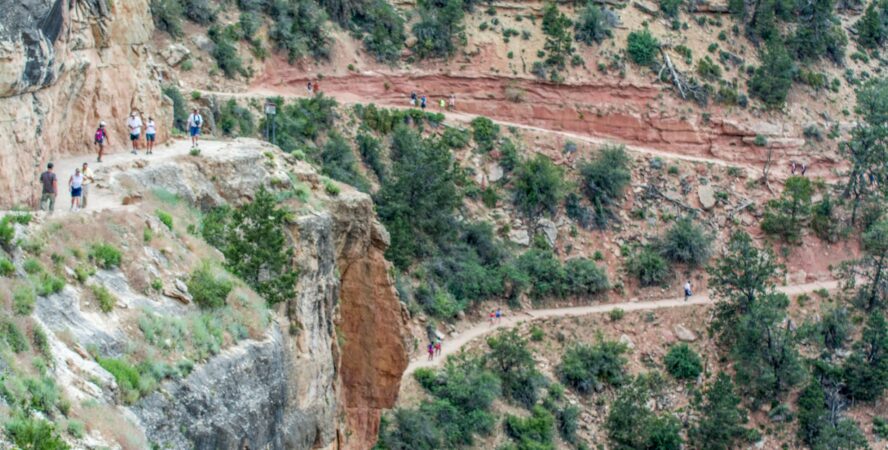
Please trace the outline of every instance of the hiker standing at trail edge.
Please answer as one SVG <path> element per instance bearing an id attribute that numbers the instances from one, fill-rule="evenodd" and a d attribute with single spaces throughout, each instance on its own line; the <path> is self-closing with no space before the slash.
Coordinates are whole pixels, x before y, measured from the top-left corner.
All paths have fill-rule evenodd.
<path id="1" fill-rule="evenodd" d="M 689 279 L 685 284 L 684 287 L 684 301 L 685 301 L 689 300 L 687 299 L 692 296 L 691 283 Z"/>
<path id="2" fill-rule="evenodd" d="M 417 102 L 417 95 L 415 91 L 413 92 L 411 92 L 410 101 L 410 105 L 411 107 L 415 107 Z"/>
<path id="3" fill-rule="evenodd" d="M 105 128 L 105 122 L 101 120 L 99 126 L 95 133 L 94 140 L 94 144 L 98 146 L 98 155 L 97 162 L 102 162 L 102 158 L 105 144 L 108 143 L 108 138 L 107 131 Z"/>
<path id="4" fill-rule="evenodd" d="M 153 154 L 153 150 L 155 142 L 156 136 L 156 125 L 152 117 L 149 115 L 146 127 L 146 136 L 147 154 Z"/>
<path id="5" fill-rule="evenodd" d="M 54 206 L 57 193 L 57 177 L 53 170 L 54 164 L 51 162 L 47 164 L 47 170 L 41 174 L 40 179 L 42 187 L 42 192 L 40 202 L 39 209 L 48 211 L 51 214 L 54 210 Z"/>
<path id="6" fill-rule="evenodd" d="M 71 197 L 71 211 L 78 211 L 80 208 L 80 200 L 82 195 L 82 191 L 83 177 L 79 168 L 78 167 L 75 171 L 74 175 L 71 176 L 69 180 L 69 185 Z"/>
<path id="7" fill-rule="evenodd" d="M 455 103 L 456 99 L 455 94 L 451 93 L 449 99 L 448 110 L 452 111 L 455 110 Z"/>
<path id="8" fill-rule="evenodd" d="M 435 350 L 435 356 L 437 357 L 441 356 L 442 348 L 442 343 L 441 339 L 437 339 L 434 346 Z"/>
<path id="9" fill-rule="evenodd" d="M 141 133 L 141 129 L 143 125 L 142 121 L 137 112 L 133 111 L 130 116 L 127 123 L 129 129 L 131 142 L 132 142 L 132 154 L 136 154 L 139 147 L 139 140 Z"/>
<path id="10" fill-rule="evenodd" d="M 89 169 L 88 165 L 85 161 L 82 166 L 81 173 L 83 177 L 82 187 L 81 204 L 81 208 L 84 209 L 87 207 L 87 202 L 91 184 L 95 181 L 94 178 L 93 172 Z"/>
<path id="11" fill-rule="evenodd" d="M 201 128 L 202 122 L 202 117 L 199 113 L 197 109 L 198 108 L 194 108 L 188 118 L 187 124 L 189 129 L 189 133 L 191 137 L 192 144 L 192 148 L 198 147 L 199 143 L 199 136 Z"/>

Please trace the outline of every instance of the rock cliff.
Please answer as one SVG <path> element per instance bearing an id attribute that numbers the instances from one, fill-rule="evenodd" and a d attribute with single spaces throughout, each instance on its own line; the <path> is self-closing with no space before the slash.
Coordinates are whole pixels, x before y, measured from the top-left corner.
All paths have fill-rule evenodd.
<path id="1" fill-rule="evenodd" d="M 112 1 L 108 0 L 0 0 L 0 104 L 0 189 L 8 194 L 0 202 L 0 206 L 33 202 L 36 191 L 36 178 L 44 164 L 63 155 L 93 153 L 93 132 L 101 119 L 107 121 L 111 145 L 123 147 L 128 141 L 125 120 L 131 110 L 141 111 L 145 116 L 152 115 L 158 123 L 171 123 L 172 106 L 164 100 L 151 54 L 146 45 L 154 30 L 147 0 Z M 158 138 L 163 140 L 168 132 L 160 128 Z"/>

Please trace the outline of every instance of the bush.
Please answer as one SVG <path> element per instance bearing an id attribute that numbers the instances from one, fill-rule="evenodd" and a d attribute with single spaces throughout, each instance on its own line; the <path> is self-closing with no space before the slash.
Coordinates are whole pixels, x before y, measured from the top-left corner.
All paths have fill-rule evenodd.
<path id="1" fill-rule="evenodd" d="M 358 169 L 358 162 L 351 147 L 345 139 L 337 132 L 331 131 L 326 142 L 323 147 L 321 155 L 322 167 L 322 172 L 333 179 L 353 186 L 363 192 L 368 192 L 370 188 L 368 181 L 363 176 Z"/>
<path id="2" fill-rule="evenodd" d="M 255 129 L 255 124 L 253 115 L 250 110 L 237 104 L 233 98 L 222 104 L 216 121 L 224 135 L 229 136 L 249 136 L 253 134 Z"/>
<path id="3" fill-rule="evenodd" d="M 629 33 L 628 38 L 628 45 L 627 49 L 630 59 L 635 63 L 642 66 L 652 66 L 655 61 L 660 45 L 659 41 L 653 36 L 649 30 L 645 28 L 641 31 L 634 31 Z"/>
<path id="4" fill-rule="evenodd" d="M 49 273 L 41 273 L 36 281 L 36 286 L 35 286 L 37 295 L 42 296 L 48 296 L 59 292 L 65 287 L 65 280 Z"/>
<path id="5" fill-rule="evenodd" d="M 0 257 L 0 276 L 4 277 L 8 277 L 14 274 L 15 270 L 14 264 L 9 260 L 3 257 Z"/>
<path id="6" fill-rule="evenodd" d="M 539 153 L 532 159 L 519 164 L 514 173 L 513 182 L 514 202 L 517 208 L 527 217 L 533 219 L 544 213 L 554 214 L 564 194 L 564 174 L 562 169 L 552 163 L 550 159 Z"/>
<path id="7" fill-rule="evenodd" d="M 152 15 L 155 26 L 160 30 L 168 33 L 173 37 L 180 37 L 183 35 L 181 19 L 183 14 L 182 7 L 179 0 L 151 0 L 149 4 L 149 8 Z"/>
<path id="8" fill-rule="evenodd" d="M 186 105 L 186 101 L 180 90 L 174 85 L 165 85 L 162 89 L 163 94 L 168 97 L 169 97 L 173 105 L 173 121 L 171 125 L 176 129 L 181 131 L 185 131 L 185 129 L 189 112 Z"/>
<path id="9" fill-rule="evenodd" d="M 721 77 L 721 67 L 716 63 L 707 55 L 697 61 L 697 73 L 704 79 L 710 81 L 718 81 Z"/>
<path id="10" fill-rule="evenodd" d="M 795 66 L 782 42 L 778 39 L 774 39 L 769 42 L 765 51 L 762 55 L 762 66 L 756 69 L 748 84 L 750 94 L 762 100 L 765 105 L 771 108 L 778 108 L 783 106 L 795 73 Z"/>
<path id="11" fill-rule="evenodd" d="M 677 379 L 696 379 L 702 371 L 702 361 L 699 355 L 685 343 L 682 343 L 671 346 L 664 359 L 665 366 L 668 372 Z"/>
<path id="12" fill-rule="evenodd" d="M 608 289 L 609 284 L 606 272 L 595 264 L 593 261 L 585 258 L 576 258 L 566 261 L 564 268 L 565 278 L 565 290 L 568 295 L 581 296 L 585 295 L 589 296 L 597 294 Z"/>
<path id="13" fill-rule="evenodd" d="M 600 8 L 597 4 L 590 2 L 581 10 L 579 19 L 575 24 L 575 29 L 574 33 L 576 40 L 589 45 L 602 42 L 603 40 L 612 36 L 612 28 L 618 21 L 616 16 L 612 11 Z"/>
<path id="14" fill-rule="evenodd" d="M 67 444 L 56 431 L 54 425 L 50 422 L 39 418 L 33 417 L 16 416 L 4 424 L 6 434 L 17 447 L 22 449 L 47 450 L 66 450 L 70 448 Z"/>
<path id="15" fill-rule="evenodd" d="M 609 313 L 609 319 L 613 322 L 619 321 L 620 320 L 625 316 L 625 312 L 623 309 L 619 308 L 613 308 Z"/>
<path id="16" fill-rule="evenodd" d="M 679 13 L 679 9 L 682 4 L 682 0 L 659 0 L 659 7 L 660 11 L 664 13 L 667 17 L 674 18 L 678 17 Z"/>
<path id="17" fill-rule="evenodd" d="M 143 385 L 142 377 L 137 369 L 132 365 L 122 359 L 112 358 L 97 358 L 98 364 L 113 376 L 119 388 L 124 400 L 127 404 L 133 404 L 139 399 Z"/>
<path id="18" fill-rule="evenodd" d="M 553 69 L 549 79 L 556 82 L 562 80 L 555 70 L 565 70 L 567 59 L 575 50 L 572 45 L 573 38 L 571 37 L 569 29 L 572 24 L 571 20 L 564 14 L 560 12 L 557 6 L 554 2 L 549 2 L 544 6 L 543 13 L 542 28 L 546 38 L 544 43 L 545 57 L 544 62 L 545 66 Z"/>
<path id="19" fill-rule="evenodd" d="M 34 275 L 38 274 L 43 273 L 44 269 L 40 261 L 35 258 L 28 258 L 23 264 L 23 268 L 26 273 L 30 275 Z"/>
<path id="20" fill-rule="evenodd" d="M 16 314 L 23 315 L 29 315 L 33 310 L 36 300 L 36 296 L 34 291 L 31 287 L 22 285 L 15 289 L 13 293 L 13 310 Z"/>
<path id="21" fill-rule="evenodd" d="M 6 321 L 0 322 L 0 335 L 13 352 L 20 353 L 29 349 L 28 343 L 26 338 L 19 327 L 14 322 L 6 320 Z"/>
<path id="22" fill-rule="evenodd" d="M 224 277 L 217 276 L 209 265 L 203 265 L 192 273 L 187 283 L 189 293 L 191 294 L 195 303 L 203 308 L 219 308 L 225 306 L 227 302 L 227 297 L 233 288 L 233 284 Z"/>
<path id="23" fill-rule="evenodd" d="M 762 230 L 769 234 L 778 236 L 790 243 L 800 243 L 802 229 L 809 223 L 811 212 L 811 198 L 813 194 L 813 186 L 807 177 L 799 176 L 790 176 L 784 184 L 784 191 L 779 199 L 770 200 L 767 204 L 765 213 L 761 223 Z"/>
<path id="24" fill-rule="evenodd" d="M 530 330 L 530 340 L 535 342 L 539 342 L 543 340 L 545 336 L 543 329 L 536 325 L 533 325 Z"/>
<path id="25" fill-rule="evenodd" d="M 463 0 L 443 0 L 437 1 L 423 0 L 418 3 L 418 7 L 420 19 L 412 28 L 413 33 L 417 40 L 414 50 L 417 56 L 421 59 L 429 58 L 450 57 L 456 52 L 457 46 L 455 42 L 455 37 L 462 32 L 464 15 L 463 6 Z"/>
<path id="26" fill-rule="evenodd" d="M 384 0 L 377 0 L 364 7 L 366 12 L 356 14 L 355 21 L 366 34 L 363 40 L 365 49 L 380 62 L 394 62 L 398 60 L 407 37 L 404 28 L 404 20 L 393 6 Z"/>
<path id="27" fill-rule="evenodd" d="M 681 422 L 669 412 L 658 415 L 647 406 L 650 399 L 654 397 L 662 390 L 663 380 L 654 375 L 640 375 L 632 384 L 621 390 L 617 399 L 613 402 L 605 422 L 608 437 L 616 449 L 641 449 L 678 450 L 682 447 L 681 428 Z"/>
<path id="28" fill-rule="evenodd" d="M 379 181 L 383 183 L 386 173 L 386 169 L 382 160 L 381 145 L 379 140 L 369 134 L 359 132 L 356 138 L 356 141 L 362 161 L 373 171 Z"/>
<path id="29" fill-rule="evenodd" d="M 541 406 L 538 405 L 533 407 L 530 417 L 522 418 L 511 415 L 507 416 L 505 422 L 505 428 L 508 435 L 516 441 L 521 443 L 522 447 L 531 448 L 548 448 L 543 446 L 552 444 L 554 431 L 555 419 L 553 415 Z"/>
<path id="30" fill-rule="evenodd" d="M 530 295 L 533 300 L 541 300 L 550 297 L 563 297 L 565 273 L 560 262 L 554 255 L 551 250 L 532 249 L 519 256 L 516 262 L 516 266 L 521 273 L 526 275 L 528 282 L 531 287 Z"/>
<path id="31" fill-rule="evenodd" d="M 155 211 L 155 212 L 160 222 L 164 224 L 169 230 L 173 230 L 173 218 L 171 214 L 165 211 L 159 209 Z"/>
<path id="32" fill-rule="evenodd" d="M 325 27 L 327 16 L 314 0 L 293 0 L 285 2 L 269 2 L 268 14 L 273 18 L 273 24 L 269 30 L 269 39 L 274 42 L 279 49 L 286 51 L 290 64 L 309 55 L 316 59 L 325 59 L 329 57 L 330 46 L 332 41 L 328 32 Z"/>
<path id="33" fill-rule="evenodd" d="M 625 189 L 631 181 L 631 175 L 629 163 L 630 159 L 623 146 L 603 146 L 600 152 L 593 160 L 580 162 L 581 188 L 594 207 L 599 216 L 603 215 L 608 208 L 621 200 Z M 604 217 L 597 220 L 602 221 Z"/>
<path id="34" fill-rule="evenodd" d="M 208 0 L 181 0 L 185 15 L 190 20 L 201 25 L 208 25 L 216 20 L 216 13 L 210 4 Z"/>
<path id="35" fill-rule="evenodd" d="M 862 47 L 870 49 L 878 49 L 886 42 L 888 42 L 888 5 L 882 2 L 870 2 L 864 13 L 853 26 L 857 36 L 857 41 Z"/>
<path id="36" fill-rule="evenodd" d="M 474 140 L 479 150 L 486 153 L 494 149 L 500 131 L 499 126 L 494 123 L 488 117 L 479 116 L 472 120 L 470 125 L 471 125 Z"/>
<path id="37" fill-rule="evenodd" d="M 89 258 L 99 267 L 105 269 L 109 269 L 120 266 L 122 256 L 120 250 L 111 244 L 99 243 L 92 246 L 90 251 Z"/>
<path id="38" fill-rule="evenodd" d="M 661 253 L 665 258 L 673 262 L 682 263 L 695 267 L 702 265 L 708 260 L 711 254 L 711 245 L 713 237 L 700 226 L 695 224 L 688 216 L 676 221 L 659 242 L 658 246 Z"/>
<path id="39" fill-rule="evenodd" d="M 443 132 L 441 138 L 443 144 L 452 149 L 461 149 L 467 147 L 469 140 L 469 136 L 466 130 L 450 127 L 446 127 Z"/>
<path id="40" fill-rule="evenodd" d="M 100 285 L 92 285 L 92 291 L 101 311 L 105 313 L 108 313 L 112 311 L 117 301 L 114 295 L 106 288 Z"/>
<path id="41" fill-rule="evenodd" d="M 8 216 L 4 216 L 0 221 L 0 247 L 9 250 L 12 248 L 13 240 L 15 236 L 15 231 L 12 219 Z"/>
<path id="42" fill-rule="evenodd" d="M 487 343 L 490 350 L 485 356 L 488 366 L 500 377 L 503 395 L 528 408 L 532 407 L 538 401 L 538 390 L 545 382 L 545 378 L 536 368 L 532 353 L 527 347 L 527 342 L 519 336 L 516 330 L 512 329 L 488 338 Z"/>
<path id="43" fill-rule="evenodd" d="M 664 283 L 670 272 L 669 264 L 661 255 L 650 247 L 646 246 L 637 251 L 625 262 L 625 269 L 628 274 L 637 278 L 642 286 L 652 286 Z"/>
<path id="44" fill-rule="evenodd" d="M 573 388 L 582 394 L 601 391 L 606 385 L 621 386 L 626 380 L 625 366 L 627 361 L 623 354 L 629 350 L 624 344 L 613 341 L 603 341 L 593 345 L 578 344 L 567 349 L 558 368 L 558 374 L 565 384 Z"/>
<path id="45" fill-rule="evenodd" d="M 219 68 L 224 73 L 227 78 L 233 78 L 240 74 L 246 76 L 248 74 L 239 55 L 233 39 L 229 35 L 229 33 L 222 31 L 217 27 L 211 27 L 208 33 L 210 38 L 215 44 L 211 53 Z"/>

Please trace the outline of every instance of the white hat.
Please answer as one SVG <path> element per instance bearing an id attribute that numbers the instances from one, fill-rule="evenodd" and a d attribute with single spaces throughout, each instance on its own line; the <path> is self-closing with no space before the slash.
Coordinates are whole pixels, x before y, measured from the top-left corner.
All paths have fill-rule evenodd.
<path id="1" fill-rule="evenodd" d="M 99 125 L 101 126 L 105 126 L 106 124 L 104 120 L 102 120 Z"/>

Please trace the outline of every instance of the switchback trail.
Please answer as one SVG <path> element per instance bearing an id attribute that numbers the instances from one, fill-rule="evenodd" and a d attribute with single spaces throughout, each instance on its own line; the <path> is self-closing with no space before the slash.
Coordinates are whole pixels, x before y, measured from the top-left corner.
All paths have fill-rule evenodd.
<path id="1" fill-rule="evenodd" d="M 437 366 L 449 355 L 457 353 L 467 344 L 496 330 L 512 328 L 522 322 L 548 318 L 580 316 L 592 314 L 607 313 L 617 308 L 627 311 L 641 311 L 702 305 L 709 305 L 715 303 L 706 295 L 692 296 L 687 302 L 682 298 L 651 301 L 628 302 L 548 309 L 537 309 L 526 311 L 519 311 L 516 315 L 502 318 L 500 323 L 492 326 L 486 321 L 476 324 L 470 328 L 463 331 L 456 337 L 442 342 L 442 355 L 429 362 L 425 352 L 413 358 L 404 373 L 402 379 L 410 376 L 416 369 Z M 837 281 L 823 281 L 782 287 L 778 287 L 777 290 L 788 295 L 796 295 L 821 289 L 834 290 L 839 286 Z"/>

